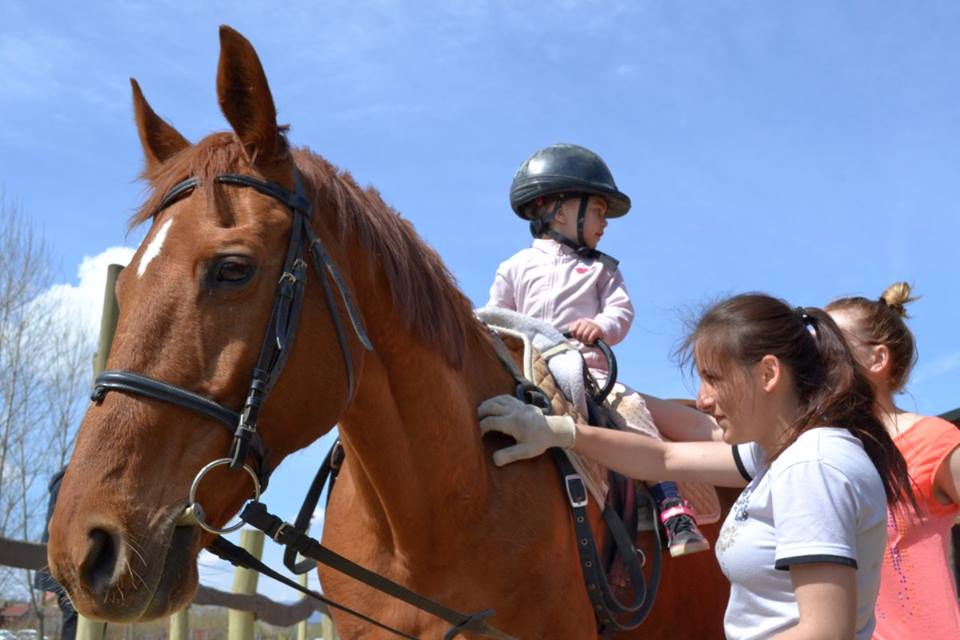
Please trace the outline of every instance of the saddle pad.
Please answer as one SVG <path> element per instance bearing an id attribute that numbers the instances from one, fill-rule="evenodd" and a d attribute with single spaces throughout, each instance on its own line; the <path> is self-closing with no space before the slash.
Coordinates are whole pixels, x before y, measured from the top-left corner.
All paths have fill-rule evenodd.
<path id="1" fill-rule="evenodd" d="M 495 327 L 500 338 L 514 357 L 524 376 L 538 386 L 549 397 L 554 415 L 568 415 L 581 421 L 586 420 L 558 387 L 548 368 L 547 361 L 526 341 L 520 336 L 508 330 L 505 331 Z M 594 499 L 601 505 L 605 504 L 609 488 L 606 479 L 606 469 L 593 461 L 582 458 L 571 451 L 565 450 L 564 452 L 576 470 L 581 476 Z"/>

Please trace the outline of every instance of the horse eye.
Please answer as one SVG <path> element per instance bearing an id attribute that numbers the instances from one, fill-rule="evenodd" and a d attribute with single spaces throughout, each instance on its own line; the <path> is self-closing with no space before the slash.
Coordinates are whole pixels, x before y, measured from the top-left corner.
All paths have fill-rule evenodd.
<path id="1" fill-rule="evenodd" d="M 255 271 L 254 265 L 248 261 L 234 256 L 230 256 L 221 259 L 215 263 L 212 275 L 212 280 L 215 284 L 219 283 L 234 284 L 241 284 L 247 282 L 253 275 Z"/>

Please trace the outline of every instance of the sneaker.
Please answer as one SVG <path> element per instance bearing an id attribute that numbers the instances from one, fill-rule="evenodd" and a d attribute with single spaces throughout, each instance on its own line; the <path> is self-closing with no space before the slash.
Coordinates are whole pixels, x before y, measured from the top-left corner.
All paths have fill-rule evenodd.
<path id="1" fill-rule="evenodd" d="M 698 529 L 692 510 L 683 498 L 669 498 L 660 504 L 660 518 L 667 536 L 667 545 L 672 557 L 680 556 L 708 550 L 710 546 L 709 542 Z"/>

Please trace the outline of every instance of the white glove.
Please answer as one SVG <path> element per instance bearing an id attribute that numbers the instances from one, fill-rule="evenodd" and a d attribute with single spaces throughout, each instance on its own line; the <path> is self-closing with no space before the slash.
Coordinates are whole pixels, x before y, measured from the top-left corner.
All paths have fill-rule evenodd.
<path id="1" fill-rule="evenodd" d="M 514 445 L 494 452 L 494 463 L 499 467 L 515 461 L 536 457 L 552 447 L 569 448 L 573 446 L 575 438 L 575 422 L 568 416 L 545 416 L 539 408 L 525 403 L 511 395 L 501 395 L 487 400 L 478 407 L 481 433 L 485 434 L 491 431 L 501 432 L 511 436 L 518 442 Z"/>

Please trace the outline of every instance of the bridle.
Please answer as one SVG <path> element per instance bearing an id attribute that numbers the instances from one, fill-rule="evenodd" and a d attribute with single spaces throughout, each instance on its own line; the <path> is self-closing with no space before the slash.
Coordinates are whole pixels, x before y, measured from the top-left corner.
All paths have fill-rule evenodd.
<path id="1" fill-rule="evenodd" d="M 196 392 L 142 374 L 121 370 L 106 370 L 96 378 L 92 399 L 99 404 L 109 391 L 119 391 L 169 403 L 199 414 L 220 424 L 231 433 L 233 440 L 227 457 L 211 461 L 196 476 L 191 487 L 189 508 L 199 526 L 214 534 L 228 533 L 242 526 L 242 522 L 231 527 L 217 528 L 204 521 L 203 511 L 196 499 L 197 488 L 205 475 L 215 467 L 225 465 L 234 470 L 244 468 L 254 482 L 254 500 L 258 499 L 272 472 L 257 426 L 263 403 L 283 369 L 292 347 L 304 299 L 307 270 L 304 254 L 310 252 L 314 269 L 323 287 L 325 301 L 333 322 L 342 355 L 345 370 L 348 402 L 353 397 L 356 381 L 352 354 L 343 320 L 335 302 L 333 288 L 337 290 L 345 313 L 359 342 L 365 350 L 373 350 L 360 314 L 349 293 L 338 269 L 310 224 L 311 202 L 305 197 L 300 172 L 294 169 L 295 193 L 278 184 L 242 174 L 228 173 L 217 175 L 212 182 L 219 184 L 251 188 L 284 204 L 291 212 L 292 222 L 282 275 L 279 279 L 266 332 L 251 379 L 242 410 L 238 412 Z M 163 197 L 153 212 L 152 217 L 190 194 L 202 184 L 196 177 L 190 177 L 176 184 Z M 253 469 L 246 464 L 248 453 L 253 460 Z"/>
<path id="2" fill-rule="evenodd" d="M 360 314 L 349 293 L 338 269 L 309 223 L 311 204 L 305 196 L 299 171 L 294 167 L 295 193 L 278 184 L 241 174 L 227 173 L 216 176 L 213 183 L 250 188 L 276 199 L 289 209 L 293 217 L 283 271 L 278 283 L 266 332 L 242 410 L 237 412 L 203 395 L 142 374 L 120 370 L 106 370 L 96 377 L 92 399 L 99 404 L 111 390 L 145 397 L 175 405 L 217 422 L 229 431 L 233 438 L 228 457 L 212 460 L 198 472 L 190 488 L 189 506 L 178 522 L 197 525 L 216 536 L 208 550 L 237 565 L 256 570 L 327 604 L 403 638 L 415 637 L 333 601 L 282 576 L 220 535 L 249 524 L 263 531 L 280 544 L 294 549 L 305 557 L 323 564 L 444 620 L 452 625 L 443 637 L 448 640 L 467 631 L 498 640 L 517 640 L 486 622 L 495 612 L 490 609 L 468 614 L 450 609 L 364 568 L 333 552 L 292 525 L 287 524 L 269 513 L 259 499 L 272 471 L 256 424 L 267 396 L 283 369 L 292 347 L 304 299 L 307 267 L 303 254 L 310 253 L 315 271 L 323 286 L 324 298 L 338 338 L 346 375 L 347 403 L 354 397 L 356 377 L 346 328 L 335 301 L 333 287 L 337 290 L 345 313 L 359 342 L 366 351 L 373 351 Z M 240 521 L 233 526 L 218 528 L 207 523 L 197 497 L 198 485 L 212 469 L 222 465 L 247 471 L 254 484 L 254 495 L 241 512 Z M 197 178 L 192 177 L 179 182 L 165 194 L 152 214 L 154 216 L 201 185 Z M 246 464 L 247 454 L 253 458 L 254 468 Z"/>

